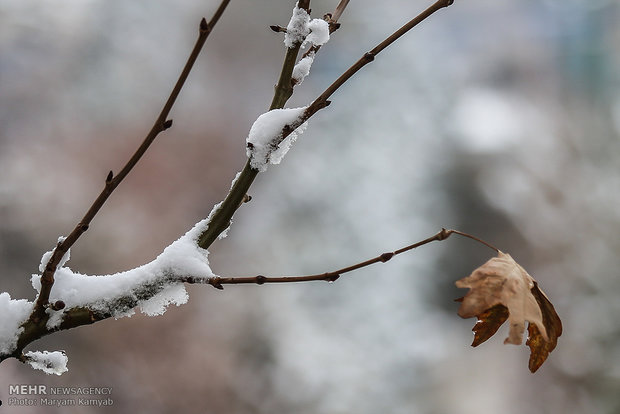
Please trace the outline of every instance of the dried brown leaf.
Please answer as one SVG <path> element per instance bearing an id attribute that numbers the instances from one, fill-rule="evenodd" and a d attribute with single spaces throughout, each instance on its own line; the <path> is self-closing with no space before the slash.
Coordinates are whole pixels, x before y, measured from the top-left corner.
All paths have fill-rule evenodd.
<path id="1" fill-rule="evenodd" d="M 505 305 L 498 304 L 487 310 L 478 316 L 479 319 L 472 329 L 475 333 L 472 345 L 474 348 L 487 340 L 496 333 L 500 326 L 505 322 L 509 315 L 508 309 Z"/>
<path id="2" fill-rule="evenodd" d="M 529 362 L 529 368 L 531 372 L 535 372 L 540 367 L 557 344 L 557 338 L 562 334 L 562 323 L 553 306 L 544 293 L 538 287 L 536 281 L 531 291 L 540 306 L 543 318 L 543 323 L 549 340 L 544 339 L 535 324 L 528 324 L 528 339 L 525 344 L 530 347 L 531 352 Z"/>
<path id="3" fill-rule="evenodd" d="M 529 365 L 531 371 L 535 372 L 542 364 L 557 344 L 557 339 L 562 333 L 561 322 L 551 303 L 543 292 L 539 289 L 536 281 L 509 255 L 498 251 L 498 256 L 491 259 L 475 270 L 471 275 L 456 282 L 457 287 L 471 289 L 462 299 L 458 314 L 464 318 L 477 317 L 478 321 L 473 329 L 475 334 L 472 346 L 477 346 L 490 338 L 508 318 L 510 326 L 509 334 L 504 343 L 521 344 L 526 320 L 528 324 L 528 340 L 526 344 L 530 347 L 531 354 Z"/>

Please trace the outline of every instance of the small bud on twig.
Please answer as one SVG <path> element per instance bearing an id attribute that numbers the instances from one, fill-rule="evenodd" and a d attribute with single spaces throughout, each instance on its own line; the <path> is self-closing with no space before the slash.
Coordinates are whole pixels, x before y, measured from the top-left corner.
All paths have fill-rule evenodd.
<path id="1" fill-rule="evenodd" d="M 391 259 L 394 255 L 394 253 L 392 252 L 388 252 L 380 255 L 380 261 L 384 263 Z"/>
<path id="2" fill-rule="evenodd" d="M 205 32 L 209 30 L 209 27 L 207 22 L 205 18 L 204 17 L 201 19 L 200 26 L 200 30 L 201 32 Z"/>
<path id="3" fill-rule="evenodd" d="M 365 57 L 363 58 L 369 62 L 370 62 L 374 61 L 375 57 L 375 54 L 371 52 L 366 52 L 363 57 Z"/>
<path id="4" fill-rule="evenodd" d="M 172 119 L 168 119 L 170 120 L 166 120 L 163 124 L 163 130 L 165 130 L 171 127 L 173 123 Z"/>
<path id="5" fill-rule="evenodd" d="M 210 278 L 208 282 L 210 284 L 215 288 L 219 290 L 223 290 L 224 288 L 220 281 L 220 278 L 218 277 L 213 277 L 215 278 Z"/>
<path id="6" fill-rule="evenodd" d="M 278 25 L 269 25 L 270 29 L 277 33 L 284 32 L 286 32 L 286 28 L 283 27 Z"/>
<path id="7" fill-rule="evenodd" d="M 49 306 L 52 310 L 57 311 L 61 310 L 65 308 L 65 303 L 61 300 L 59 300 L 49 305 Z"/>
<path id="8" fill-rule="evenodd" d="M 332 275 L 325 279 L 329 282 L 334 282 L 339 279 L 340 275 L 339 274 L 335 274 L 333 275 Z"/>

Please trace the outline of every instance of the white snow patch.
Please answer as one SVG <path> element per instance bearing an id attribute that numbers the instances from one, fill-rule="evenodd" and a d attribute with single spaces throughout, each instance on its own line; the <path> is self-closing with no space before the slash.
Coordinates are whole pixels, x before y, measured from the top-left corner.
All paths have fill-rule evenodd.
<path id="1" fill-rule="evenodd" d="M 231 183 L 229 191 L 230 190 L 232 190 L 232 189 L 238 180 L 241 174 L 241 172 L 237 172 L 237 173 Z"/>
<path id="2" fill-rule="evenodd" d="M 290 48 L 297 44 L 301 43 L 301 47 L 310 47 L 323 45 L 330 39 L 329 25 L 324 19 L 314 19 L 310 20 L 310 17 L 304 9 L 300 9 L 297 3 L 293 10 L 293 14 L 287 28 L 284 41 L 286 46 Z M 296 64 L 294 68 L 292 78 L 299 84 L 303 83 L 304 78 L 308 75 L 315 56 L 314 51 L 311 51 Z"/>
<path id="3" fill-rule="evenodd" d="M 59 267 L 55 274 L 55 280 L 50 296 L 50 303 L 61 299 L 65 304 L 65 309 L 84 306 L 90 309 L 118 317 L 133 315 L 133 305 L 137 304 L 146 315 L 158 315 L 163 313 L 169 304 L 181 305 L 187 302 L 188 296 L 181 279 L 188 276 L 207 279 L 214 276 L 209 266 L 207 251 L 197 246 L 197 239 L 206 228 L 208 222 L 206 218 L 195 225 L 190 231 L 167 247 L 154 261 L 134 269 L 110 275 L 90 276 L 74 272 L 69 267 Z M 57 327 L 62 321 L 63 310 L 52 313 L 47 328 Z M 35 274 L 32 278 L 32 285 L 38 292 L 41 288 L 40 275 Z"/>
<path id="4" fill-rule="evenodd" d="M 314 60 L 315 54 L 314 52 L 310 52 L 304 57 L 295 65 L 293 70 L 292 77 L 296 82 L 297 84 L 301 84 L 305 78 L 309 74 L 312 64 Z"/>
<path id="5" fill-rule="evenodd" d="M 0 294 L 0 354 L 9 354 L 13 352 L 17 344 L 18 337 L 23 329 L 19 327 L 28 319 L 33 307 L 34 303 L 24 299 L 12 300 L 8 293 L 4 292 Z"/>
<path id="6" fill-rule="evenodd" d="M 55 311 L 49 307 L 45 310 L 49 317 L 46 326 L 49 330 L 53 329 L 61 324 L 64 313 L 63 310 Z"/>
<path id="7" fill-rule="evenodd" d="M 45 351 L 32 351 L 26 353 L 27 363 L 35 369 L 41 370 L 48 374 L 53 374 L 60 375 L 68 370 L 67 367 L 68 358 L 64 352 L 58 351 L 51 352 Z"/>
<path id="8" fill-rule="evenodd" d="M 288 24 L 284 38 L 284 42 L 287 48 L 293 48 L 295 44 L 301 44 L 309 33 L 308 25 L 310 21 L 310 17 L 306 10 L 298 7 L 298 3 L 294 6 L 292 16 Z"/>
<path id="9" fill-rule="evenodd" d="M 50 260 L 54 250 L 52 250 L 47 252 L 43 255 L 39 266 L 39 270 L 40 272 L 44 272 L 45 268 Z M 70 251 L 67 251 L 63 256 L 60 261 L 58 265 L 58 267 L 62 267 L 70 258 Z M 66 238 L 67 237 L 62 236 L 58 238 L 58 242 L 59 244 L 63 242 Z"/>
<path id="10" fill-rule="evenodd" d="M 151 298 L 145 301 L 140 304 L 140 310 L 145 314 L 149 316 L 157 316 L 165 313 L 167 306 L 174 303 L 177 307 L 188 302 L 189 297 L 183 284 L 177 284 L 175 285 L 171 285 Z"/>
<path id="11" fill-rule="evenodd" d="M 268 164 L 279 164 L 290 148 L 292 144 L 305 129 L 307 125 L 306 121 L 296 129 L 282 141 L 282 130 L 288 125 L 296 125 L 299 121 L 307 107 L 301 107 L 299 108 L 275 109 L 267 112 L 259 116 L 252 126 L 247 139 L 248 147 L 247 152 L 252 168 L 261 172 L 266 171 Z"/>
<path id="12" fill-rule="evenodd" d="M 299 8 L 297 3 L 293 10 L 292 16 L 287 26 L 284 41 L 287 48 L 291 48 L 298 44 L 307 45 L 308 43 L 319 46 L 324 44 L 328 41 L 330 36 L 329 31 L 329 24 L 323 19 L 311 19 L 306 10 Z"/>
<path id="13" fill-rule="evenodd" d="M 306 37 L 303 43 L 305 44 L 309 43 L 313 45 L 318 46 L 324 45 L 328 41 L 330 37 L 329 28 L 329 24 L 325 20 L 321 19 L 312 19 L 307 25 L 307 29 L 309 30 L 309 34 Z"/>

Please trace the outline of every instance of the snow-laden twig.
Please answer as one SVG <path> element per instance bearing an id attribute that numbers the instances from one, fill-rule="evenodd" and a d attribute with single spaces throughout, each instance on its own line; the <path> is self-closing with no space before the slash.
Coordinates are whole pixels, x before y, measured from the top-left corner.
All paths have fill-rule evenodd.
<path id="1" fill-rule="evenodd" d="M 104 188 L 83 217 L 70 234 L 57 245 L 47 262 L 41 278 L 41 289 L 30 317 L 36 323 L 44 318 L 44 313 L 49 301 L 50 293 L 55 280 L 54 275 L 63 257 L 74 244 L 89 227 L 91 222 L 112 193 L 135 166 L 159 134 L 172 126 L 172 121 L 167 118 L 202 48 L 214 26 L 218 21 L 231 0 L 223 0 L 209 22 L 203 18 L 200 23 L 199 30 L 199 35 L 194 47 L 176 83 L 163 108 L 150 131 L 136 151 L 121 170 L 115 176 L 111 170 L 106 178 Z"/>
<path id="2" fill-rule="evenodd" d="M 294 67 L 293 69 L 292 78 L 293 82 L 297 85 L 301 84 L 305 78 L 309 73 L 317 51 L 323 45 L 329 40 L 330 32 L 330 27 L 327 21 L 320 19 L 313 19 L 308 24 L 309 32 L 302 44 L 302 47 L 307 46 L 308 50 Z"/>
<path id="3" fill-rule="evenodd" d="M 195 225 L 191 230 L 167 247 L 156 259 L 142 266 L 123 272 L 107 275 L 88 276 L 78 273 L 65 266 L 58 268 L 55 274 L 55 282 L 50 294 L 51 305 L 46 307 L 43 320 L 37 323 L 28 318 L 34 303 L 24 300 L 12 300 L 7 293 L 0 293 L 0 360 L 19 355 L 24 346 L 36 339 L 53 332 L 95 322 L 110 317 L 132 316 L 136 307 L 149 316 L 155 316 L 163 314 L 168 306 L 173 304 L 178 306 L 187 302 L 188 298 L 184 283 L 207 283 L 215 276 L 209 267 L 208 252 L 197 245 L 197 239 L 208 224 L 208 217 Z M 32 276 L 33 287 L 39 292 L 41 288 L 40 275 L 36 274 Z M 42 269 L 50 255 L 49 251 L 42 257 Z M 68 254 L 64 257 L 68 260 Z"/>
<path id="4" fill-rule="evenodd" d="M 318 97 L 310 104 L 299 121 L 291 128 L 287 128 L 278 139 L 284 139 L 300 125 L 304 123 L 317 112 L 330 104 L 329 98 L 334 93 L 355 74 L 367 64 L 373 61 L 376 55 L 410 30 L 439 10 L 452 4 L 454 0 L 438 0 L 424 11 L 404 25 L 370 51 L 364 55 L 337 79 Z M 222 203 L 222 207 L 217 211 L 207 231 L 199 238 L 199 245 L 204 248 L 208 248 L 217 238 L 219 234 L 227 228 L 235 212 L 242 203 L 259 171 L 253 167 L 250 158 L 241 172 L 238 180 Z M 286 102 L 292 94 L 293 88 L 291 84 L 293 70 L 298 52 L 298 47 L 288 48 L 285 59 L 270 109 L 283 108 Z M 307 10 L 309 6 L 308 0 L 302 5 L 300 0 L 297 5 Z M 347 1 L 341 1 L 338 6 L 341 12 L 346 6 Z M 332 20 L 331 24 L 336 25 L 336 21 Z"/>
<path id="5" fill-rule="evenodd" d="M 64 266 L 57 269 L 55 276 L 56 280 L 50 296 L 50 302 L 55 303 L 60 301 L 64 304 L 60 310 L 46 309 L 49 316 L 46 326 L 49 331 L 59 327 L 68 311 L 74 308 L 86 308 L 97 314 L 110 315 L 116 318 L 123 316 L 130 316 L 134 313 L 133 308 L 137 306 L 144 313 L 151 316 L 163 314 L 169 304 L 181 305 L 187 302 L 188 296 L 183 286 L 184 278 L 190 275 L 196 279 L 201 278 L 207 279 L 214 276 L 209 266 L 208 252 L 197 246 L 197 238 L 207 224 L 208 218 L 195 225 L 190 231 L 167 247 L 156 259 L 151 262 L 133 269 L 115 274 L 91 276 L 78 273 Z M 39 275 L 35 274 L 31 277 L 33 286 L 38 292 L 41 287 Z"/>
<path id="6" fill-rule="evenodd" d="M 290 49 L 302 43 L 308 34 L 309 32 L 308 24 L 310 21 L 310 16 L 306 8 L 301 7 L 298 1 L 293 9 L 291 18 L 286 28 L 284 42 L 286 47 Z"/>
<path id="7" fill-rule="evenodd" d="M 339 274 L 380 261 L 386 261 L 394 255 L 416 247 L 416 244 L 331 273 L 290 278 L 267 278 L 263 276 L 248 278 L 224 278 L 214 275 L 209 268 L 206 251 L 213 241 L 225 234 L 234 213 L 248 197 L 247 192 L 259 172 L 265 170 L 268 162 L 278 163 L 289 148 L 297 129 L 318 111 L 330 104 L 328 98 L 341 86 L 380 52 L 409 30 L 438 10 L 451 4 L 453 0 L 440 0 L 386 39 L 365 55 L 334 82 L 308 107 L 268 112 L 259 118 L 253 132 L 248 136 L 249 158 L 243 170 L 234 180 L 232 187 L 224 201 L 216 206 L 208 218 L 199 223 L 183 237 L 172 244 L 154 261 L 138 268 L 112 275 L 94 276 L 81 275 L 64 266 L 69 257 L 70 248 L 87 229 L 90 223 L 111 193 L 139 160 L 156 136 L 171 125 L 167 115 L 206 37 L 229 1 L 223 0 L 211 23 L 201 22 L 199 39 L 174 90 L 149 135 L 127 164 L 116 176 L 111 172 L 106 179 L 105 188 L 72 233 L 42 259 L 43 276 L 33 276 L 33 286 L 40 291 L 35 304 L 24 300 L 12 300 L 8 294 L 0 294 L 0 361 L 9 357 L 28 358 L 21 352 L 28 344 L 52 332 L 92 323 L 102 319 L 130 315 L 135 307 L 140 307 L 143 312 L 153 315 L 162 314 L 167 305 L 184 303 L 188 298 L 183 283 L 207 283 L 220 288 L 223 284 L 285 282 L 315 280 L 335 280 Z M 295 64 L 301 45 L 314 32 L 308 26 L 311 21 L 298 11 L 298 18 L 292 24 L 299 34 L 292 36 L 293 47 L 288 47 L 282 71 L 270 109 L 282 109 L 292 93 Z M 323 23 L 318 23 L 310 51 L 317 48 L 326 41 Z M 330 33 L 337 27 L 337 20 L 348 1 L 342 0 L 333 18 L 327 18 Z M 297 7 L 308 13 L 310 0 L 299 0 Z M 446 238 L 443 231 L 421 243 Z M 298 72 L 305 73 L 311 63 L 307 61 L 298 68 Z M 32 359 L 39 362 L 46 361 L 43 355 L 35 354 Z M 297 24 L 303 21 L 304 27 Z"/>
<path id="8" fill-rule="evenodd" d="M 279 164 L 290 148 L 292 144 L 305 129 L 308 123 L 303 123 L 297 127 L 293 128 L 294 125 L 298 124 L 301 117 L 306 109 L 306 106 L 301 108 L 281 109 L 274 109 L 259 116 L 252 126 L 246 140 L 247 150 L 247 154 L 253 169 L 262 172 L 266 171 L 268 164 Z M 285 138 L 281 137 L 288 127 L 294 130 Z"/>

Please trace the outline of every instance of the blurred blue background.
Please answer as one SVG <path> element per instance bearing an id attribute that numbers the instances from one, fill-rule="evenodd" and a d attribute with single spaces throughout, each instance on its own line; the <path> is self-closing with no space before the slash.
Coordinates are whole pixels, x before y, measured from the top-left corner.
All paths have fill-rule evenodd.
<path id="1" fill-rule="evenodd" d="M 0 366 L 0 399 L 7 401 L 8 383 L 113 387 L 113 408 L 48 409 L 44 412 L 261 413 L 617 413 L 620 409 L 619 257 L 620 245 L 620 3 L 612 0 L 456 1 L 391 46 L 333 96 L 333 105 L 317 114 L 282 163 L 259 176 L 250 193 L 254 199 L 238 211 L 228 237 L 212 246 L 210 258 L 214 272 L 221 275 L 291 275 L 327 272 L 424 239 L 446 226 L 475 234 L 509 253 L 538 280 L 563 320 L 565 331 L 551 357 L 534 376 L 527 370 L 528 348 L 502 345 L 506 330 L 476 349 L 469 347 L 474 320 L 460 320 L 453 299 L 463 295 L 453 284 L 493 255 L 486 247 L 455 237 L 343 277 L 337 283 L 228 287 L 222 292 L 203 286 L 189 286 L 190 302 L 155 319 L 138 315 L 52 335 L 31 345 L 30 350 L 67 350 L 69 373 L 51 377 L 10 359 Z M 36 273 L 41 255 L 72 229 L 99 192 L 109 170 L 118 171 L 149 130 L 174 83 L 195 40 L 200 18 L 212 16 L 217 1 L 0 0 L 0 289 L 15 298 L 34 298 L 29 275 Z M 245 137 L 254 119 L 268 108 L 284 54 L 282 38 L 267 26 L 287 24 L 294 2 L 233 0 L 213 33 L 171 115 L 175 126 L 161 135 L 133 173 L 121 185 L 72 251 L 71 268 L 86 274 L 107 274 L 146 264 L 220 202 L 245 160 Z M 431 3 L 422 0 L 381 2 L 353 0 L 341 19 L 342 26 L 318 55 L 310 75 L 297 89 L 288 106 L 304 106 L 369 49 Z M 337 1 L 314 1 L 311 5 L 315 18 L 333 10 Z M 2 407 L 10 412 L 39 413 L 43 408 Z"/>

